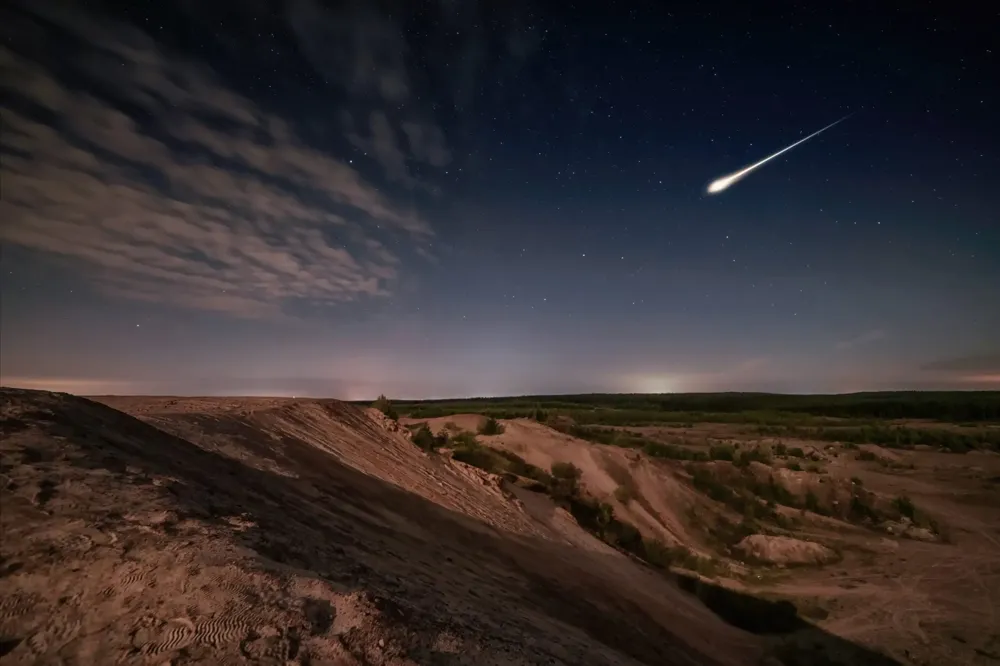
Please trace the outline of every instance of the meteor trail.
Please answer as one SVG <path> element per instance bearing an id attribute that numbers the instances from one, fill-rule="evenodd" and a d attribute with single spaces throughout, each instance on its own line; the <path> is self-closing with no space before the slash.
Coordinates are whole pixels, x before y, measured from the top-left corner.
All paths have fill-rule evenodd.
<path id="1" fill-rule="evenodd" d="M 730 174 L 715 180 L 707 186 L 707 193 L 712 194 L 716 194 L 724 190 L 764 164 L 832 127 L 838 124 L 849 117 L 854 114 L 850 114 L 792 144 L 756 163 Z"/>

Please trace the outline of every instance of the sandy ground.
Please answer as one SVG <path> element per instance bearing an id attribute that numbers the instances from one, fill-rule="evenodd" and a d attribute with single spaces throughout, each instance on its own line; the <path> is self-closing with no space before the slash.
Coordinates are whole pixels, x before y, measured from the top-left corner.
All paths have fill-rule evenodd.
<path id="1" fill-rule="evenodd" d="M 666 578 L 598 544 L 540 496 L 518 498 L 501 489 L 495 480 L 457 463 L 425 455 L 373 413 L 334 401 L 147 399 L 104 399 L 110 406 L 66 395 L 3 389 L 1 402 L 3 491 L 0 612 L 0 653 L 4 664 L 678 664 L 758 664 L 765 640 L 729 625 Z"/>
<path id="2" fill-rule="evenodd" d="M 500 435 L 480 438 L 483 442 L 516 453 L 530 463 L 548 471 L 554 462 L 571 462 L 582 471 L 581 481 L 587 493 L 613 506 L 616 514 L 638 527 L 643 534 L 670 544 L 684 544 L 699 550 L 700 535 L 689 529 L 681 516 L 685 510 L 700 500 L 699 496 L 687 486 L 680 483 L 670 469 L 636 452 L 612 446 L 599 445 L 574 438 L 527 419 L 504 421 L 505 432 Z M 629 485 L 632 499 L 624 503 L 615 498 L 615 491 L 621 485 Z"/>
<path id="3" fill-rule="evenodd" d="M 949 543 L 928 543 L 888 536 L 803 512 L 795 537 L 836 548 L 839 559 L 826 566 L 751 569 L 741 580 L 718 581 L 726 587 L 793 601 L 808 620 L 778 636 L 755 635 L 727 623 L 725 609 L 591 537 L 545 496 L 505 484 L 499 478 L 413 446 L 403 428 L 376 412 L 330 400 L 110 397 L 87 400 L 62 394 L 3 389 L 0 395 L 0 529 L 0 663 L 5 664 L 551 664 L 844 664 L 994 664 L 1000 661 L 1000 456 L 892 451 L 891 467 L 844 452 L 825 457 L 823 475 L 843 483 L 857 479 L 887 495 L 906 494 L 949 529 Z M 480 438 L 485 444 L 514 451 L 540 468 L 562 460 L 579 466 L 586 492 L 613 505 L 617 514 L 650 536 L 712 554 L 704 533 L 689 519 L 693 512 L 724 512 L 690 485 L 679 465 L 622 449 L 583 442 L 528 420 L 513 420 L 502 435 Z M 482 419 L 476 415 L 456 415 L 429 422 L 475 431 Z M 712 437 L 738 438 L 737 426 L 712 424 Z M 756 540 L 758 551 L 790 550 L 789 542 Z M 621 503 L 614 494 L 628 484 L 632 497 Z"/>
<path id="4" fill-rule="evenodd" d="M 798 510 L 782 510 L 798 522 L 793 536 L 813 544 L 775 539 L 751 549 L 758 559 L 780 561 L 836 560 L 830 566 L 786 569 L 763 568 L 741 580 L 725 581 L 728 586 L 793 600 L 800 608 L 814 611 L 812 622 L 828 632 L 911 664 L 1000 664 L 1000 455 L 989 453 L 960 454 L 886 449 L 864 444 L 859 449 L 876 455 L 873 461 L 857 460 L 858 450 L 832 447 L 828 443 L 781 438 L 786 445 L 822 454 L 821 474 L 751 464 L 751 469 L 764 478 L 771 474 L 793 492 L 803 495 L 808 487 L 822 494 L 833 483 L 849 486 L 857 480 L 887 499 L 904 495 L 939 522 L 947 535 L 946 542 L 926 543 L 863 528 Z M 726 515 L 723 509 L 689 487 L 676 462 L 651 460 L 637 452 L 581 441 L 529 420 L 511 420 L 502 435 L 480 438 L 482 442 L 517 453 L 529 462 L 546 469 L 559 460 L 573 463 L 582 470 L 582 480 L 589 493 L 614 506 L 615 514 L 636 525 L 646 535 L 690 547 L 703 555 L 711 551 L 702 534 L 690 519 L 692 509 Z M 747 436 L 740 424 L 698 424 L 699 436 L 711 435 L 702 445 L 720 441 L 774 444 L 777 440 Z M 675 443 L 690 438 L 691 428 L 627 428 Z M 613 497 L 623 469 L 627 470 L 637 498 L 624 505 Z M 436 430 L 451 420 L 473 430 L 476 416 L 431 418 L 430 426 Z M 829 557 L 827 547 L 835 548 L 839 557 Z"/>

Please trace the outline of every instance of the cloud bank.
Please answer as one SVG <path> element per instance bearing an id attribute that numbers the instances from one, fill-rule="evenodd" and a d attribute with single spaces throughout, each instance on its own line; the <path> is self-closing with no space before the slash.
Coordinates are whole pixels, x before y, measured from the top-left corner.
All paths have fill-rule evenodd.
<path id="1" fill-rule="evenodd" d="M 424 254 L 433 232 L 426 219 L 393 201 L 348 164 L 306 144 L 290 124 L 224 85 L 209 68 L 165 51 L 146 34 L 122 24 L 109 24 L 75 11 L 33 3 L 15 18 L 14 29 L 39 38 L 68 32 L 81 45 L 69 69 L 58 69 L 37 39 L 18 51 L 0 45 L 3 99 L 1 241 L 78 264 L 102 291 L 116 296 L 248 317 L 274 316 L 296 302 L 324 305 L 389 296 L 401 275 L 401 252 L 411 247 Z M 413 149 L 441 159 L 445 147 Z"/>

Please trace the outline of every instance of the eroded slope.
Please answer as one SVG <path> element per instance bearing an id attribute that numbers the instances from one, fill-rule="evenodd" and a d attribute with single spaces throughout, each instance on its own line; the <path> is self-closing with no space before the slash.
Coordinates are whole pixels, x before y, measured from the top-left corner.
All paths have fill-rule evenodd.
<path id="1" fill-rule="evenodd" d="M 4 389 L 2 395 L 2 592 L 0 596 L 0 641 L 5 663 L 514 664 L 669 664 L 756 663 L 763 645 L 758 638 L 724 624 L 695 599 L 617 553 L 573 547 L 483 477 L 426 456 L 363 411 L 334 402 L 195 404 L 173 410 L 139 401 L 131 405 L 149 424 L 104 405 L 67 395 Z"/>

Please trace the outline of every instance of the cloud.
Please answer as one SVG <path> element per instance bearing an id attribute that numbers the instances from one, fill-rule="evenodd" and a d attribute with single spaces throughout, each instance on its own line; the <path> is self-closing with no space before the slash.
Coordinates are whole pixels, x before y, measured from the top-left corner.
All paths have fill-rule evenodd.
<path id="1" fill-rule="evenodd" d="M 123 25 L 111 25 L 83 13 L 32 3 L 18 22 L 27 34 L 45 35 L 51 25 L 69 32 L 83 44 L 70 70 L 47 66 L 45 49 L 28 42 L 19 52 L 0 46 L 4 119 L 0 241 L 61 258 L 86 268 L 100 289 L 117 296 L 250 317 L 275 315 L 297 301 L 328 305 L 391 294 L 402 264 L 398 247 L 411 246 L 423 253 L 434 232 L 417 213 L 399 206 L 343 162 L 305 144 L 290 125 L 221 83 L 210 69 L 165 52 L 148 35 Z"/>
<path id="2" fill-rule="evenodd" d="M 409 98 L 411 90 L 407 65 L 408 53 L 406 39 L 398 23 L 381 13 L 368 2 L 344 2 L 333 8 L 322 7 L 316 0 L 293 0 L 288 4 L 287 17 L 303 54 L 329 82 L 343 85 L 354 99 L 362 98 L 379 99 L 392 104 L 397 104 Z"/>
<path id="3" fill-rule="evenodd" d="M 887 332 L 881 329 L 873 329 L 860 334 L 852 338 L 837 342 L 834 347 L 838 350 L 848 350 L 867 345 L 883 340 L 887 338 Z"/>
<path id="4" fill-rule="evenodd" d="M 451 161 L 451 156 L 447 147 L 444 136 L 440 129 L 431 125 L 414 122 L 404 122 L 402 128 L 407 137 L 411 153 L 417 159 L 433 166 L 440 167 L 446 166 Z"/>
<path id="5" fill-rule="evenodd" d="M 411 53 L 400 21 L 372 7 L 370 3 L 347 2 L 331 8 L 322 7 L 314 0 L 295 0 L 288 5 L 288 20 L 302 53 L 324 80 L 344 93 L 351 108 L 346 113 L 349 139 L 354 146 L 377 161 L 390 181 L 411 188 L 421 185 L 434 190 L 414 174 L 411 163 L 441 168 L 449 163 L 451 156 L 443 131 L 433 122 L 433 105 L 421 102 L 420 95 L 415 94 L 414 72 L 420 65 Z M 401 15 L 414 11 L 403 6 L 399 8 Z"/>

